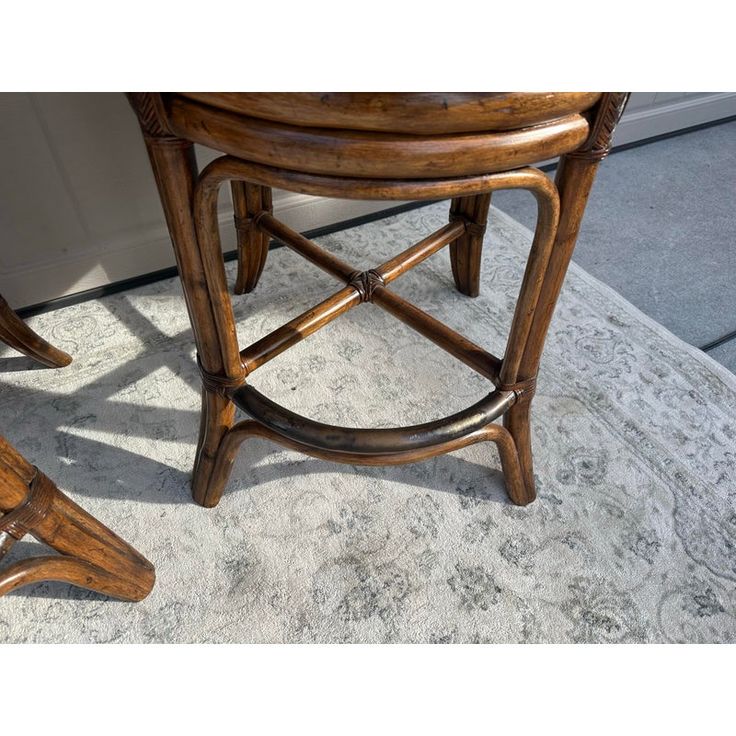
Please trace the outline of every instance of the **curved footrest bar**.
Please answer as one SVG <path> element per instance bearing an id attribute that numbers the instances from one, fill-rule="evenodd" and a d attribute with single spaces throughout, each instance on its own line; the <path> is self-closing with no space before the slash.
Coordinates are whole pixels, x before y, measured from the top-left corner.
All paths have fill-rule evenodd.
<path id="1" fill-rule="evenodd" d="M 211 493 L 205 505 L 213 506 L 218 503 L 228 477 L 230 468 L 241 445 L 245 440 L 255 437 L 269 440 L 295 451 L 323 460 L 365 466 L 395 465 L 412 463 L 455 451 L 480 442 L 490 441 L 496 444 L 501 460 L 503 474 L 508 494 L 512 502 L 517 505 L 525 505 L 534 500 L 534 490 L 527 488 L 524 482 L 517 448 L 513 438 L 507 429 L 499 424 L 491 424 L 457 439 L 422 449 L 381 454 L 363 454 L 344 452 L 325 451 L 287 438 L 264 426 L 255 420 L 244 420 L 235 425 L 225 436 L 218 450 L 215 474 L 211 480 Z"/>
<path id="2" fill-rule="evenodd" d="M 340 427 L 317 422 L 299 415 L 273 402 L 251 386 L 244 385 L 229 394 L 233 402 L 255 420 L 283 437 L 326 452 L 348 453 L 356 455 L 389 455 L 421 449 L 450 442 L 483 428 L 506 411 L 517 400 L 514 392 L 494 391 L 470 407 L 450 416 L 427 423 L 405 427 L 372 429 Z"/>
<path id="3" fill-rule="evenodd" d="M 125 579 L 87 561 L 61 555 L 54 556 L 40 556 L 17 562 L 7 567 L 0 575 L 0 596 L 24 586 L 42 582 L 57 582 L 70 584 L 125 601 L 137 602 L 142 600 L 150 593 L 154 580 L 154 576 L 152 568 L 137 578 Z"/>

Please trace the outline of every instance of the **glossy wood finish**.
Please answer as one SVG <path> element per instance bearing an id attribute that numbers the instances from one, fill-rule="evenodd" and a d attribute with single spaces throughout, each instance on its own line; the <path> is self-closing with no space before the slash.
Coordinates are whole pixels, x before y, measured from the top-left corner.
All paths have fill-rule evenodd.
<path id="1" fill-rule="evenodd" d="M 238 115 L 174 96 L 168 103 L 168 121 L 173 134 L 248 161 L 315 174 L 369 178 L 426 178 L 455 177 L 503 171 L 575 150 L 587 139 L 589 131 L 588 120 L 577 113 L 529 127 L 500 132 L 478 132 L 428 136 L 292 126 L 254 118 L 244 119 Z"/>
<path id="2" fill-rule="evenodd" d="M 45 366 L 54 368 L 63 367 L 71 363 L 72 357 L 63 351 L 50 344 L 27 326 L 0 295 L 0 339 L 11 347 Z"/>
<path id="3" fill-rule="evenodd" d="M 589 109 L 598 101 L 601 93 L 530 93 L 520 92 L 484 93 L 277 93 L 208 93 L 179 93 L 184 97 L 240 115 L 298 126 L 430 135 L 483 131 L 498 131 L 527 127 Z"/>
<path id="4" fill-rule="evenodd" d="M 0 558 L 5 555 L 16 541 L 29 534 L 57 551 L 59 555 L 45 555 L 15 562 L 0 572 L 0 595 L 24 586 L 43 581 L 56 581 L 72 584 L 123 600 L 140 601 L 149 594 L 155 581 L 154 567 L 134 549 L 62 493 L 53 482 L 21 456 L 4 438 L 0 437 Z"/>
<path id="5" fill-rule="evenodd" d="M 238 270 L 234 292 L 238 294 L 250 293 L 255 287 L 265 265 L 270 241 L 267 233 L 255 227 L 252 221 L 253 216 L 260 212 L 273 212 L 271 188 L 242 181 L 232 181 L 231 185 L 238 250 Z"/>
<path id="6" fill-rule="evenodd" d="M 419 425 L 391 428 L 370 429 L 341 427 L 323 424 L 299 415 L 273 402 L 251 386 L 245 385 L 233 390 L 231 396 L 236 405 L 262 425 L 272 430 L 279 435 L 327 453 L 347 453 L 353 455 L 389 455 L 396 452 L 408 453 L 451 442 L 485 427 L 502 414 L 517 400 L 513 391 L 494 391 L 471 406 L 453 415 Z"/>
<path id="7" fill-rule="evenodd" d="M 450 210 L 450 220 L 467 222 L 466 232 L 451 245 L 450 252 L 452 273 L 457 289 L 466 296 L 477 297 L 480 291 L 480 273 L 482 249 L 491 199 L 491 192 L 466 197 L 457 197 L 452 199 Z"/>
<path id="8" fill-rule="evenodd" d="M 493 442 L 498 447 L 507 493 L 514 504 L 523 505 L 529 502 L 514 441 L 509 432 L 502 425 L 492 424 L 455 440 L 416 450 L 395 452 L 384 454 L 364 454 L 344 452 L 326 451 L 301 443 L 277 433 L 254 420 L 247 420 L 237 423 L 226 436 L 221 446 L 217 466 L 217 474 L 213 479 L 214 486 L 224 488 L 229 475 L 229 470 L 242 443 L 249 438 L 256 437 L 269 440 L 288 448 L 319 459 L 363 466 L 380 466 L 413 463 L 458 450 L 480 442 Z M 213 498 L 211 506 L 217 503 Z"/>
<path id="9" fill-rule="evenodd" d="M 621 93 L 584 93 L 563 97 L 532 95 L 507 98 L 508 108 L 490 94 L 487 111 L 461 112 L 470 98 L 447 104 L 455 122 L 437 130 L 429 130 L 443 118 L 429 114 L 437 100 L 407 93 L 391 99 L 395 108 L 418 109 L 413 135 L 406 134 L 407 116 L 384 114 L 366 109 L 368 97 L 351 109 L 348 99 L 301 99 L 298 116 L 284 106 L 283 95 L 262 94 L 246 116 L 240 107 L 253 103 L 253 95 L 187 98 L 180 95 L 131 94 L 148 146 L 176 252 L 196 340 L 203 383 L 203 415 L 193 481 L 194 498 L 205 507 L 218 503 L 230 472 L 237 447 L 246 437 L 261 436 L 318 457 L 359 464 L 411 462 L 481 441 L 498 443 L 511 501 L 523 505 L 535 499 L 531 454 L 529 415 L 542 348 L 598 161 L 604 156 L 628 95 Z M 360 303 L 380 306 L 485 376 L 495 385 L 488 397 L 459 415 L 416 427 L 375 430 L 325 426 L 289 412 L 246 385 L 246 375 Z M 538 220 L 504 356 L 500 360 L 390 291 L 387 284 L 449 244 L 456 286 L 467 295 L 478 293 L 482 244 L 491 192 L 502 188 L 528 188 L 538 200 Z M 231 305 L 227 294 L 217 223 L 217 192 L 224 181 L 245 183 L 233 189 L 238 217 L 246 217 L 250 249 L 258 232 L 276 238 L 344 284 L 330 297 L 247 348 L 238 351 Z M 309 194 L 380 199 L 452 197 L 450 224 L 372 270 L 360 271 L 279 222 L 270 211 L 268 195 L 253 187 L 249 206 L 246 186 L 276 186 Z M 197 174 L 190 142 L 206 144 L 226 154 Z M 555 184 L 535 168 L 515 168 L 566 152 Z M 251 415 L 250 420 L 233 425 L 234 403 Z M 244 273 L 259 273 L 262 255 L 243 265 Z M 342 127 L 363 115 L 364 126 Z M 504 427 L 489 422 L 503 412 Z M 333 108 L 320 119 L 320 104 Z M 485 113 L 485 127 L 475 128 Z M 559 103 L 558 116 L 549 111 Z"/>

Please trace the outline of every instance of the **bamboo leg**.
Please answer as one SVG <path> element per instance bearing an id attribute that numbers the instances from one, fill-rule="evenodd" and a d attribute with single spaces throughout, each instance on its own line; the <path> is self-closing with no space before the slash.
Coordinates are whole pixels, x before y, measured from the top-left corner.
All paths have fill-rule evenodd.
<path id="1" fill-rule="evenodd" d="M 27 326 L 10 307 L 0 294 L 0 340 L 27 356 L 48 367 L 63 367 L 69 364 L 72 360 L 71 356 L 50 344 Z"/>
<path id="2" fill-rule="evenodd" d="M 249 293 L 255 288 L 265 265 L 269 246 L 269 235 L 253 225 L 253 217 L 261 211 L 272 213 L 272 197 L 271 188 L 240 181 L 232 181 L 231 186 L 238 247 L 238 269 L 236 283 L 234 289 L 235 294 Z"/>
<path id="3" fill-rule="evenodd" d="M 468 226 L 466 232 L 450 245 L 450 256 L 453 275 L 457 289 L 462 293 L 472 297 L 478 297 L 480 286 L 480 272 L 483 240 L 491 198 L 490 192 L 482 194 L 451 199 L 450 219 L 460 219 L 465 220 Z"/>
<path id="4" fill-rule="evenodd" d="M 63 494 L 48 478 L 31 465 L 0 436 L 0 536 L 6 537 L 3 547 L 7 550 L 12 542 L 28 533 L 59 552 L 60 556 L 37 557 L 13 564 L 0 574 L 0 595 L 27 584 L 50 580 L 66 582 L 124 600 L 139 601 L 146 597 L 153 587 L 155 576 L 154 567 L 132 547 Z"/>
<path id="5" fill-rule="evenodd" d="M 554 246 L 547 267 L 539 299 L 519 368 L 518 381 L 533 379 L 537 373 L 545 340 L 567 269 L 574 249 L 585 208 L 598 166 L 598 160 L 581 157 L 563 157 L 558 168 L 555 182 L 560 196 L 560 217 Z M 532 459 L 530 416 L 532 392 L 523 394 L 504 416 L 504 424 L 516 443 L 529 502 L 536 497 Z"/>
<path id="6" fill-rule="evenodd" d="M 242 380 L 244 372 L 238 349 L 233 313 L 228 294 L 217 228 L 216 208 L 217 192 L 213 191 L 205 204 L 210 208 L 210 215 L 195 223 L 193 200 L 197 168 L 191 143 L 166 137 L 146 137 L 147 145 L 173 244 L 185 297 L 195 337 L 201 369 L 205 374 L 225 382 Z M 213 506 L 210 482 L 215 466 L 218 446 L 234 421 L 234 407 L 212 381 L 204 382 L 199 440 L 194 466 L 192 484 L 193 496 L 196 502 L 208 506 Z"/>
<path id="7" fill-rule="evenodd" d="M 228 398 L 203 388 L 199 440 L 195 458 L 192 482 L 192 492 L 194 500 L 199 504 L 208 508 L 216 506 L 220 499 L 231 472 L 234 457 L 222 463 L 218 457 L 218 450 L 228 431 L 233 426 L 235 415 L 235 406 Z"/>

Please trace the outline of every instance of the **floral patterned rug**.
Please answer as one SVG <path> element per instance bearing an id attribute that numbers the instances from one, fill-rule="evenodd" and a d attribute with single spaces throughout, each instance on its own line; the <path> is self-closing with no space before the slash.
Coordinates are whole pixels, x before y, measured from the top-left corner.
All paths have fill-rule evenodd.
<path id="1" fill-rule="evenodd" d="M 188 483 L 198 424 L 199 398 L 193 344 L 179 284 L 173 279 L 30 319 L 33 328 L 76 357 L 70 368 L 40 371 L 8 350 L 0 353 L 0 431 L 72 497 L 144 553 L 157 568 L 157 585 L 144 603 L 128 604 L 59 584 L 40 584 L 0 599 L 0 641 L 26 642 L 736 642 L 736 377 L 641 314 L 614 292 L 572 265 L 547 343 L 533 413 L 538 500 L 527 508 L 512 507 L 505 496 L 495 447 L 480 444 L 430 461 L 393 468 L 356 468 L 309 459 L 257 439 L 244 444 L 222 503 L 210 511 L 192 504 Z M 267 396 L 318 420 L 348 425 L 386 426 L 424 421 L 466 407 L 486 393 L 486 381 L 377 308 L 365 304 L 259 370 L 252 381 Z M 486 240 L 481 297 L 471 300 L 454 291 L 446 251 L 396 281 L 395 290 L 497 354 L 501 354 L 531 235 L 521 226 L 495 210 Z M 234 298 L 241 345 L 246 345 L 323 298 L 332 280 L 283 247 L 271 252 L 261 283 L 252 295 Z M 362 267 L 374 266 L 446 222 L 447 205 L 442 203 L 322 238 L 322 244 Z M 23 540 L 11 552 L 12 559 L 38 553 L 41 545 Z"/>

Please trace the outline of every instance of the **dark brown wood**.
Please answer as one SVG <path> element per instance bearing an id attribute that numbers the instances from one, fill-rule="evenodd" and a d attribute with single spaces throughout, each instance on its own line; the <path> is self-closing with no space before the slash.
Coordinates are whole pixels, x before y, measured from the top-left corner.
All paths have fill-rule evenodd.
<path id="1" fill-rule="evenodd" d="M 293 230 L 267 213 L 263 213 L 256 218 L 257 227 L 276 239 L 324 271 L 348 283 L 356 272 L 354 268 L 335 255 L 324 250 L 302 235 Z"/>
<path id="2" fill-rule="evenodd" d="M 465 222 L 454 222 L 445 226 L 421 241 L 380 265 L 374 269 L 385 284 L 390 283 L 403 274 L 436 253 L 442 248 L 454 241 L 465 232 Z"/>
<path id="3" fill-rule="evenodd" d="M 207 221 L 194 222 L 193 201 L 197 167 L 191 142 L 165 137 L 153 137 L 146 135 L 146 142 L 173 244 L 182 284 L 202 368 L 209 374 L 237 380 L 245 375 L 238 349 L 232 309 L 229 301 L 217 230 L 216 205 L 216 192 L 205 201 L 209 215 L 214 217 L 208 229 Z M 194 499 L 205 506 L 219 443 L 234 422 L 235 408 L 231 400 L 203 384 L 201 420 L 192 481 Z M 217 251 L 208 253 L 205 247 L 200 248 L 200 238 Z"/>
<path id="4" fill-rule="evenodd" d="M 11 347 L 45 366 L 56 368 L 67 366 L 73 358 L 63 351 L 53 346 L 28 327 L 12 309 L 0 294 L 0 339 Z"/>
<path id="5" fill-rule="evenodd" d="M 201 173 L 199 180 L 213 186 L 231 180 L 242 180 L 309 195 L 364 200 L 434 200 L 479 194 L 510 188 L 528 188 L 532 184 L 528 176 L 535 176 L 536 169 L 528 168 L 458 178 L 384 179 L 344 177 L 315 175 L 297 171 L 277 168 L 238 159 L 228 155 L 213 160 Z M 523 171 L 527 177 L 519 178 Z"/>
<path id="6" fill-rule="evenodd" d="M 257 437 L 270 440 L 288 448 L 316 458 L 353 465 L 373 466 L 396 465 L 417 462 L 461 449 L 470 445 L 486 441 L 495 442 L 499 451 L 506 488 L 512 502 L 518 505 L 526 505 L 526 492 L 523 482 L 516 448 L 509 432 L 501 425 L 493 424 L 449 442 L 415 450 L 382 454 L 361 454 L 345 452 L 324 451 L 281 435 L 253 420 L 245 420 L 235 425 L 228 433 L 221 444 L 217 467 L 222 475 L 214 480 L 214 485 L 220 489 L 224 488 L 229 474 L 228 468 L 232 465 L 240 445 L 248 438 Z M 213 495 L 209 499 L 210 505 L 215 506 L 221 498 Z"/>
<path id="7" fill-rule="evenodd" d="M 388 289 L 380 288 L 373 294 L 373 302 L 413 329 L 429 339 L 437 345 L 491 381 L 496 383 L 498 378 L 502 361 L 496 357 L 425 312 Z"/>
<path id="8" fill-rule="evenodd" d="M 286 324 L 275 330 L 243 350 L 241 354 L 247 373 L 251 373 L 259 367 L 331 322 L 339 316 L 361 303 L 360 293 L 351 286 L 346 286 L 316 306 L 306 311 Z"/>
<path id="9" fill-rule="evenodd" d="M 577 239 L 584 212 L 600 161 L 610 149 L 612 134 L 628 100 L 628 93 L 607 93 L 602 96 L 591 127 L 591 136 L 574 156 L 563 156 L 557 168 L 555 183 L 559 193 L 560 213 L 553 249 L 545 270 L 537 306 L 533 312 L 530 329 L 516 375 L 517 380 L 527 380 L 536 378 L 547 333 Z M 504 415 L 503 421 L 513 438 L 518 450 L 522 473 L 529 500 L 535 499 L 535 487 L 530 422 L 530 411 L 533 392 L 529 392 Z"/>
<path id="10" fill-rule="evenodd" d="M 452 441 L 485 427 L 507 410 L 517 398 L 513 391 L 494 391 L 468 408 L 450 416 L 420 425 L 394 428 L 350 428 L 324 424 L 301 416 L 273 402 L 251 386 L 246 385 L 234 390 L 231 394 L 233 402 L 251 417 L 281 436 L 326 452 L 342 452 L 361 455 L 383 455 L 427 448 Z"/>
<path id="11" fill-rule="evenodd" d="M 483 241 L 491 198 L 491 192 L 467 197 L 459 197 L 452 200 L 450 211 L 450 220 L 464 222 L 466 226 L 464 234 L 451 245 L 450 252 L 452 272 L 455 283 L 460 292 L 471 297 L 478 297 L 480 287 L 480 272 Z"/>
<path id="12" fill-rule="evenodd" d="M 363 464 L 410 462 L 485 440 L 497 442 L 512 502 L 523 505 L 535 499 L 529 417 L 544 340 L 574 244 L 596 165 L 609 149 L 612 132 L 625 104 L 625 93 L 466 93 L 446 96 L 446 114 L 437 111 L 438 94 L 337 94 L 318 98 L 308 93 L 177 93 L 164 95 L 137 93 L 131 99 L 141 121 L 169 225 L 196 339 L 203 382 L 203 414 L 193 481 L 194 498 L 204 506 L 214 506 L 221 497 L 238 446 L 246 437 L 261 436 L 318 457 Z M 495 390 L 482 402 L 454 416 L 425 425 L 387 430 L 353 429 L 320 424 L 280 407 L 244 383 L 246 375 L 360 303 L 374 302 L 494 382 Z M 492 190 L 524 187 L 538 199 L 537 224 L 503 359 L 499 359 L 385 288 L 387 284 L 450 243 L 455 285 L 468 296 L 478 294 L 482 244 Z M 370 199 L 413 199 L 452 198 L 451 223 L 373 270 L 359 271 L 274 218 L 266 190 L 272 186 L 315 195 Z M 236 289 L 254 288 L 265 261 L 263 242 L 272 236 L 346 284 L 338 292 L 242 351 L 238 351 L 231 305 L 227 295 L 217 222 L 217 194 L 223 182 L 231 180 L 240 240 L 241 271 Z M 203 143 L 226 154 L 197 174 L 190 143 Z M 517 168 L 564 153 L 555 184 L 535 168 Z M 250 420 L 233 425 L 235 404 L 252 416 Z M 504 427 L 489 422 L 503 413 Z"/>
<path id="13" fill-rule="evenodd" d="M 0 572 L 0 596 L 23 586 L 43 581 L 65 582 L 124 600 L 139 601 L 148 595 L 155 582 L 154 567 L 132 547 L 63 494 L 51 480 L 28 462 L 4 438 L 0 437 L 0 558 L 8 551 L 14 542 L 29 534 L 61 554 L 53 556 L 41 556 L 16 562 Z"/>
<path id="14" fill-rule="evenodd" d="M 271 188 L 240 181 L 232 181 L 231 185 L 238 250 L 238 269 L 234 293 L 239 294 L 250 293 L 256 286 L 266 263 L 270 241 L 267 233 L 257 228 L 253 222 L 253 217 L 260 212 L 273 213 Z"/>

